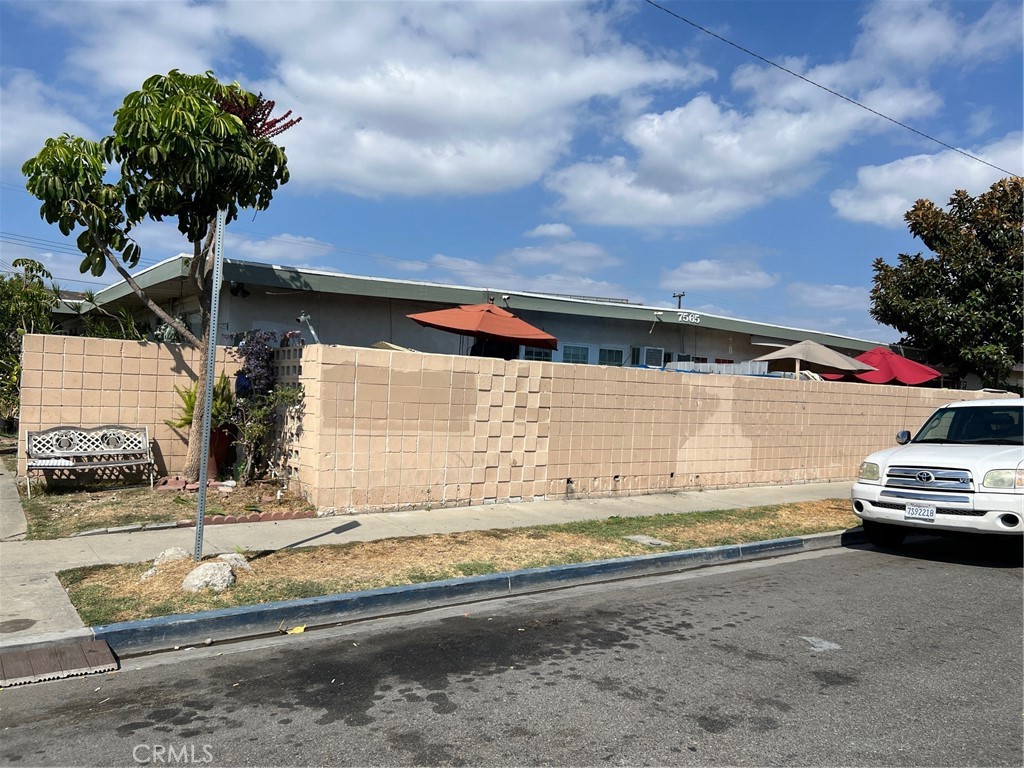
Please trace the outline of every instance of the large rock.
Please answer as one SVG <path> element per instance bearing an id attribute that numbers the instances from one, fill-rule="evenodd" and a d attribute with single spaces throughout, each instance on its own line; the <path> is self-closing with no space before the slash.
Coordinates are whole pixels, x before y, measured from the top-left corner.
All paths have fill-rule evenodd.
<path id="1" fill-rule="evenodd" d="M 191 553 L 179 547 L 173 547 L 163 551 L 157 556 L 153 562 L 153 566 L 157 568 L 162 564 L 191 558 Z"/>
<path id="2" fill-rule="evenodd" d="M 230 564 L 226 562 L 220 561 L 218 562 L 206 562 L 193 569 L 184 579 L 182 585 L 183 590 L 189 592 L 198 592 L 209 589 L 219 593 L 234 584 L 235 577 Z"/>
<path id="3" fill-rule="evenodd" d="M 240 570 L 251 571 L 252 567 L 246 558 L 241 553 L 226 553 L 218 556 L 218 560 L 228 563 L 234 571 Z"/>

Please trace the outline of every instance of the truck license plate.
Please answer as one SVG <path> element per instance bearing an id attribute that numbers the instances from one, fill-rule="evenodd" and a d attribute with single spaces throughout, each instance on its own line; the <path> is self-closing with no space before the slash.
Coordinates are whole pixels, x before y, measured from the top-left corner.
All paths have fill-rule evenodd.
<path id="1" fill-rule="evenodd" d="M 936 513 L 936 506 L 933 504 L 913 504 L 907 503 L 905 510 L 905 519 L 910 519 L 930 522 L 934 522 Z"/>

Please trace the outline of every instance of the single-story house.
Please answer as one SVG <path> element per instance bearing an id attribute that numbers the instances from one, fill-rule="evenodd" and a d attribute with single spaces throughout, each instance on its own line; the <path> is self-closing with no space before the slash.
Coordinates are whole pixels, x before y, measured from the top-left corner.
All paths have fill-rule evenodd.
<path id="1" fill-rule="evenodd" d="M 853 357 L 876 346 L 881 342 L 710 314 L 683 308 L 654 307 L 613 299 L 534 293 L 491 287 L 471 287 L 351 275 L 321 270 L 224 259 L 218 336 L 225 341 L 252 329 L 302 333 L 303 342 L 367 347 L 383 343 L 428 353 L 469 354 L 472 339 L 418 325 L 406 315 L 455 305 L 494 303 L 558 339 L 558 350 L 519 347 L 519 359 L 616 366 L 691 367 L 696 371 L 757 373 L 763 370 L 749 362 L 768 351 L 809 339 Z M 135 279 L 151 298 L 171 314 L 185 318 L 193 329 L 198 330 L 199 304 L 186 281 L 190 256 L 182 253 L 135 274 Z M 152 323 L 154 319 L 123 280 L 95 293 L 96 303 L 110 313 L 126 307 Z M 66 300 L 56 315 L 66 333 L 76 333 L 75 301 Z"/>

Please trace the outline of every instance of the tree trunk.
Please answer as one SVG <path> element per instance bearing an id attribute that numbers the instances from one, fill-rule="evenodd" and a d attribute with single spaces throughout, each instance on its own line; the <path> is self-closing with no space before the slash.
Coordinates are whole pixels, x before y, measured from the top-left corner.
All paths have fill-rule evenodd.
<path id="1" fill-rule="evenodd" d="M 185 479 L 190 482 L 197 482 L 200 478 L 200 467 L 203 442 L 203 419 L 205 411 L 205 401 L 206 373 L 208 357 L 208 329 L 203 330 L 198 365 L 198 379 L 197 394 L 192 423 L 189 430 L 188 446 L 184 468 L 182 473 Z"/>

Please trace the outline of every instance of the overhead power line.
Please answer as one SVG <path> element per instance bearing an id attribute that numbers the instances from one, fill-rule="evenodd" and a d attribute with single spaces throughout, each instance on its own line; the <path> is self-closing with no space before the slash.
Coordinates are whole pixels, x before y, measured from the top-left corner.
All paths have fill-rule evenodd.
<path id="1" fill-rule="evenodd" d="M 57 241 L 9 232 L 0 232 L 0 242 L 5 242 L 26 248 L 48 252 L 56 254 L 83 257 L 83 253 L 74 246 L 71 241 Z M 159 260 L 152 258 L 140 258 L 139 263 L 143 267 L 155 265 Z"/>
<path id="2" fill-rule="evenodd" d="M 661 5 L 653 0 L 645 0 L 646 3 L 706 34 L 752 57 L 854 105 L 924 138 L 975 161 L 1011 176 L 1021 175 L 1007 170 L 912 127 L 843 94 L 806 77 L 734 42 Z"/>

